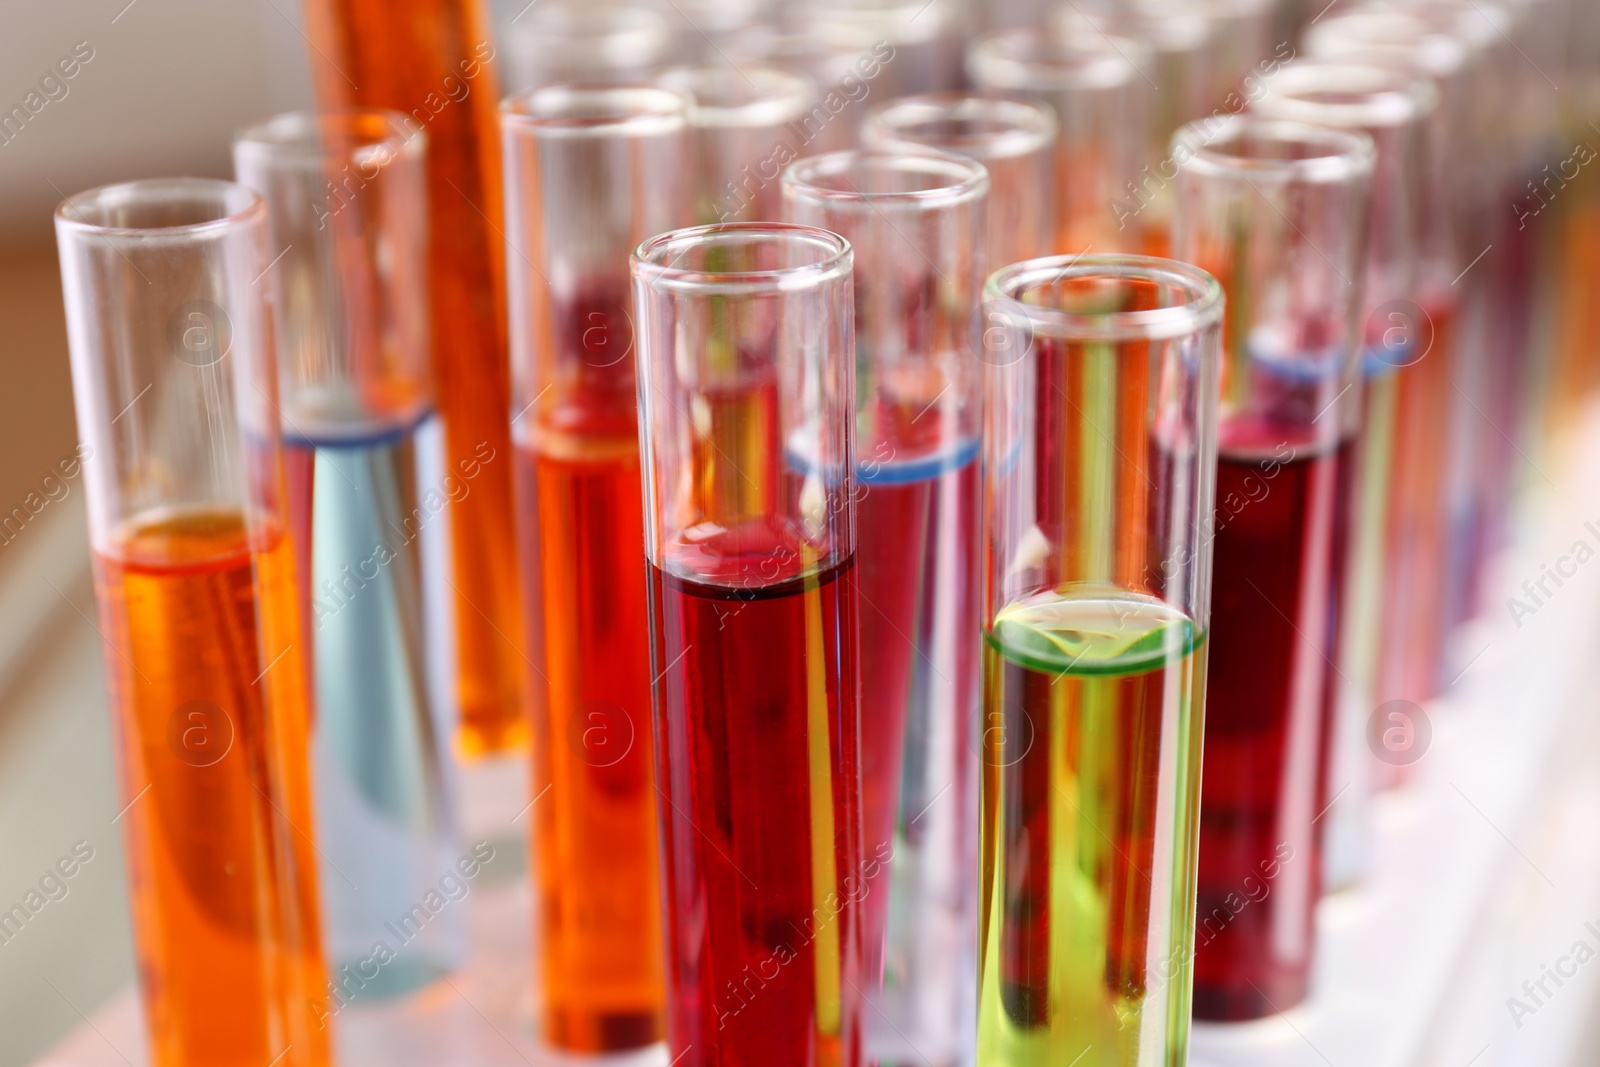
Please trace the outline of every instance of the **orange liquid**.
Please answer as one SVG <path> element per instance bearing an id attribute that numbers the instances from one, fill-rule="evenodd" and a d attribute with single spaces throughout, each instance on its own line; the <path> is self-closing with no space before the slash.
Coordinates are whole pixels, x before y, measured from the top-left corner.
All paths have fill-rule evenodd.
<path id="1" fill-rule="evenodd" d="M 651 713 L 651 682 L 640 468 L 637 434 L 597 438 L 543 433 L 534 447 L 519 444 L 517 461 L 524 509 L 525 558 L 535 662 L 543 675 L 530 678 L 533 732 L 533 846 L 538 889 L 537 936 L 541 949 L 544 1034 L 548 1043 L 574 1051 L 597 1052 L 639 1047 L 660 1040 L 664 997 Z"/>
<path id="2" fill-rule="evenodd" d="M 470 492 L 452 507 L 461 750 L 468 757 L 522 748 L 528 735 L 519 705 L 523 670 L 521 619 L 518 602 L 509 421 L 510 389 L 504 305 L 504 239 L 496 229 L 502 214 L 497 75 L 486 8 L 482 0 L 306 0 L 307 31 L 314 46 L 310 56 L 320 107 L 386 107 L 401 111 L 427 135 L 427 152 L 432 316 L 438 401 L 445 425 L 447 469 L 458 478 L 468 474 Z"/>
<path id="3" fill-rule="evenodd" d="M 307 757 L 308 703 L 301 653 L 290 540 L 279 530 L 269 531 L 253 549 L 239 512 L 210 510 L 173 513 L 131 525 L 109 552 L 95 554 L 95 574 L 120 754 L 125 837 L 136 945 L 153 1064 L 157 1067 L 318 1067 L 330 1061 L 322 1016 L 324 968 L 321 950 Z"/>

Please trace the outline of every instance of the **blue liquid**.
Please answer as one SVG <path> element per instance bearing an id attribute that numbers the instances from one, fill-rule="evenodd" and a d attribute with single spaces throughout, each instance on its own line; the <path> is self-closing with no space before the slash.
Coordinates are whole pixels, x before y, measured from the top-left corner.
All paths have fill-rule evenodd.
<path id="1" fill-rule="evenodd" d="M 431 411 L 418 421 L 285 440 L 302 582 L 311 590 L 305 618 L 313 649 L 313 771 L 329 974 L 344 1002 L 398 996 L 453 970 L 464 952 L 464 908 L 456 899 L 466 888 L 454 868 L 462 853 L 455 833 L 449 756 L 451 645 L 448 567 L 448 491 L 460 492 L 460 480 L 444 481 L 442 427 Z"/>

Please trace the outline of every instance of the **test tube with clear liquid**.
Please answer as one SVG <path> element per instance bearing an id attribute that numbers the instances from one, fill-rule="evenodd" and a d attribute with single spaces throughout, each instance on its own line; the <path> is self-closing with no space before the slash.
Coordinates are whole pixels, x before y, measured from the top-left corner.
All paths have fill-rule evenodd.
<path id="1" fill-rule="evenodd" d="M 239 132 L 233 146 L 236 176 L 265 199 L 274 264 L 258 284 L 272 293 L 289 502 L 315 706 L 313 750 L 328 957 L 335 993 L 342 1000 L 371 1000 L 408 994 L 456 968 L 466 949 L 462 910 L 412 912 L 459 858 L 450 738 L 454 722 L 452 594 L 448 579 L 452 512 L 447 505 L 472 490 L 471 468 L 449 469 L 435 401 L 427 291 L 426 137 L 408 130 L 401 114 L 379 111 L 283 114 Z"/>

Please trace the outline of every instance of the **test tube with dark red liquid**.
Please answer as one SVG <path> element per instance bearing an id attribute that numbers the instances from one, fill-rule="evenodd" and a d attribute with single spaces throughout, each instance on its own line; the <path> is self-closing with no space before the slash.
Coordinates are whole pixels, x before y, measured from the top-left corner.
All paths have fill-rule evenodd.
<path id="1" fill-rule="evenodd" d="M 656 796 L 652 781 L 651 684 L 634 344 L 628 257 L 637 242 L 685 221 L 685 100 L 664 88 L 548 86 L 505 101 L 502 117 L 508 210 L 506 226 L 516 407 L 513 428 L 530 647 L 529 692 L 533 747 L 531 826 L 543 1039 L 555 1047 L 584 1052 L 616 1051 L 659 1041 L 662 994 Z"/>
<path id="2" fill-rule="evenodd" d="M 634 254 L 642 459 L 667 946 L 667 1052 L 679 1065 L 718 1067 L 854 1067 L 862 1061 L 860 1019 L 865 986 L 860 957 L 860 904 L 876 871 L 861 849 L 857 658 L 855 385 L 851 249 L 843 237 L 806 227 L 743 223 L 680 230 L 648 240 Z"/>
<path id="3" fill-rule="evenodd" d="M 1182 128 L 1174 142 L 1173 158 L 1179 161 L 1174 252 L 1217 276 L 1226 293 L 1213 550 L 1212 634 L 1207 685 L 1195 962 L 1195 1017 L 1230 1021 L 1261 1017 L 1294 1006 L 1307 996 L 1314 938 L 1313 909 L 1322 892 L 1320 836 L 1333 718 L 1341 689 L 1336 668 L 1360 400 L 1359 308 L 1374 151 L 1371 139 L 1359 133 L 1237 116 Z"/>
<path id="4" fill-rule="evenodd" d="M 871 654 L 860 675 L 864 852 L 882 867 L 871 880 L 861 909 L 867 974 L 883 997 L 868 1020 L 869 1056 L 893 1063 L 931 1057 L 938 1063 L 956 1063 L 964 1041 L 972 936 L 967 929 L 975 889 L 969 844 L 974 822 L 969 730 L 975 716 L 978 684 L 977 547 L 979 380 L 972 327 L 984 271 L 984 230 L 989 184 L 985 167 L 971 159 L 929 152 L 902 153 L 867 150 L 815 156 L 793 164 L 783 178 L 786 218 L 843 235 L 855 255 L 858 568 L 861 646 Z"/>
<path id="5" fill-rule="evenodd" d="M 308 759 L 309 699 L 280 441 L 269 288 L 256 284 L 269 267 L 265 204 L 244 185 L 175 178 L 104 187 L 69 198 L 56 212 L 78 424 L 86 444 L 84 470 L 95 581 L 118 752 L 131 912 L 151 1063 L 158 1067 L 259 1063 L 320 1067 L 329 1059 Z"/>

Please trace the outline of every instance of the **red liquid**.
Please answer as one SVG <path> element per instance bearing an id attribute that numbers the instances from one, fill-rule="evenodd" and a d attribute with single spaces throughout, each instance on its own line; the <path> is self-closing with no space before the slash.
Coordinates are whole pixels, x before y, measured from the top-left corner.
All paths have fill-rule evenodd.
<path id="1" fill-rule="evenodd" d="M 1305 999 L 1313 940 L 1312 909 L 1321 891 L 1321 861 L 1317 819 L 1323 808 L 1332 718 L 1337 692 L 1337 635 L 1346 538 L 1352 443 L 1315 455 L 1310 444 L 1289 445 L 1264 425 L 1223 434 L 1218 469 L 1211 645 L 1205 719 L 1193 1014 L 1200 1020 L 1238 1020 L 1265 1017 Z"/>
<path id="2" fill-rule="evenodd" d="M 1447 484 L 1450 449 L 1450 419 L 1457 400 L 1453 387 L 1454 306 L 1442 299 L 1424 304 L 1433 329 L 1427 353 L 1397 370 L 1395 415 L 1386 542 L 1384 599 L 1376 699 L 1378 704 L 1399 698 L 1421 704 L 1437 696 L 1443 688 L 1443 660 L 1450 590 L 1450 532 Z M 1471 436 L 1482 443 L 1506 443 L 1493 427 L 1480 424 Z M 1400 769 L 1380 763 L 1381 782 Z"/>
<path id="3" fill-rule="evenodd" d="M 801 548 L 782 537 L 746 529 L 722 537 L 744 542 L 747 575 L 776 558 L 784 569 L 777 584 L 757 588 L 706 585 L 650 568 L 658 761 L 668 941 L 668 1055 L 677 1067 L 853 1066 L 860 1062 L 860 934 L 855 904 L 863 895 L 857 745 L 854 560 L 799 578 Z"/>

